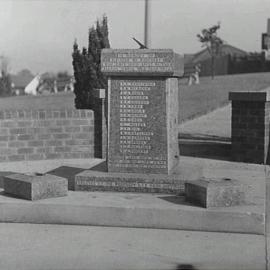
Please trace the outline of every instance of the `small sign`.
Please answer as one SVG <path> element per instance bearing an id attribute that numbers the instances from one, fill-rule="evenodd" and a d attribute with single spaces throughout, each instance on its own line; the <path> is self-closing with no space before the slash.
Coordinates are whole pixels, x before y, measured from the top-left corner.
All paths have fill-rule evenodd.
<path id="1" fill-rule="evenodd" d="M 264 51 L 265 56 L 265 60 L 268 61 L 270 61 L 270 49 Z"/>
<path id="2" fill-rule="evenodd" d="M 262 36 L 262 50 L 266 50 L 270 49 L 270 35 L 266 34 L 268 33 L 263 33 Z"/>

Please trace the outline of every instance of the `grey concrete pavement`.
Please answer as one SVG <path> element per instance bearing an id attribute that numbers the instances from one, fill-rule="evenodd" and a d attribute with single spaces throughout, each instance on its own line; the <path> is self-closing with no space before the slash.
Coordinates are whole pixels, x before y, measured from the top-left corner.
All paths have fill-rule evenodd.
<path id="1" fill-rule="evenodd" d="M 205 137 L 210 137 L 231 138 L 231 105 L 227 105 L 207 114 L 190 121 L 188 121 L 180 125 L 179 128 L 180 135 L 188 134 L 192 137 L 204 136 Z"/>
<path id="2" fill-rule="evenodd" d="M 194 269 L 207 270 L 227 270 L 231 269 L 238 270 L 265 270 L 265 242 L 263 236 L 240 234 L 193 232 L 185 231 L 124 228 L 49 225 L 9 224 L 1 223 L 0 228 L 0 269 L 7 270 L 57 270 L 109 269 L 122 270 L 153 270 L 180 269 L 183 264 L 193 265 Z"/>
<path id="3" fill-rule="evenodd" d="M 72 159 L 50 160 L 43 160 L 29 161 L 7 162 L 0 162 L 0 172 L 3 171 L 8 171 L 22 173 L 44 173 L 54 169 L 61 166 L 68 166 L 80 168 L 87 169 L 95 165 L 100 162 L 100 159 L 96 159 L 92 158 L 93 159 Z"/>

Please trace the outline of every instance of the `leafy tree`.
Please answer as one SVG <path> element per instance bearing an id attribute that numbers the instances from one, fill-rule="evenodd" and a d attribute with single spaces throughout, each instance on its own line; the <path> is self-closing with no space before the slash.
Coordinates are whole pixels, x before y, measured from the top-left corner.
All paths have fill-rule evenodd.
<path id="1" fill-rule="evenodd" d="M 8 96 L 12 95 L 12 92 L 11 79 L 9 74 L 3 71 L 1 71 L 0 84 L 0 96 Z"/>
<path id="2" fill-rule="evenodd" d="M 220 54 L 220 48 L 223 43 L 223 40 L 219 37 L 217 36 L 217 32 L 219 28 L 220 30 L 220 23 L 217 24 L 207 29 L 203 29 L 201 32 L 201 34 L 197 34 L 197 36 L 199 40 L 199 42 L 201 42 L 203 47 L 206 47 L 211 57 L 211 68 L 212 78 L 214 78 L 215 72 L 215 60 L 216 56 Z"/>
<path id="3" fill-rule="evenodd" d="M 88 48 L 83 47 L 81 51 L 78 47 L 77 41 L 74 42 L 73 47 L 73 52 L 72 56 L 73 60 L 73 66 L 75 82 L 74 86 L 75 100 L 75 107 L 78 109 L 92 109 L 94 105 L 93 102 L 93 90 L 100 88 L 107 88 L 107 80 L 101 72 L 101 65 L 100 58 L 102 49 L 110 47 L 108 36 L 108 32 L 107 17 L 103 16 L 102 20 L 97 20 L 96 24 L 89 29 L 88 36 Z"/>
<path id="4" fill-rule="evenodd" d="M 10 76 L 8 72 L 8 61 L 7 57 L 3 56 L 0 56 L 1 63 L 0 64 L 1 65 L 0 68 L 1 68 L 0 73 L 0 96 L 8 96 L 12 95 L 12 89 L 11 80 Z"/>

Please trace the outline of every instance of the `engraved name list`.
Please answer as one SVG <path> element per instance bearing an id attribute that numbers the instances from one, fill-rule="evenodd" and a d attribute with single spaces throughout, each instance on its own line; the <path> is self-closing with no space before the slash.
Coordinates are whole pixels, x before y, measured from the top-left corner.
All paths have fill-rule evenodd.
<path id="1" fill-rule="evenodd" d="M 115 167 L 119 171 L 122 167 L 125 171 L 128 168 L 136 170 L 141 167 L 144 171 L 155 169 L 160 170 L 167 168 L 166 145 L 165 106 L 165 98 L 164 91 L 160 91 L 165 85 L 165 80 L 156 80 L 140 79 L 128 80 L 120 79 L 118 80 L 112 80 L 111 100 L 114 102 L 111 105 L 111 116 L 114 120 L 112 121 L 113 125 L 110 136 L 114 142 L 118 147 L 114 147 L 114 151 L 109 156 L 109 166 Z"/>

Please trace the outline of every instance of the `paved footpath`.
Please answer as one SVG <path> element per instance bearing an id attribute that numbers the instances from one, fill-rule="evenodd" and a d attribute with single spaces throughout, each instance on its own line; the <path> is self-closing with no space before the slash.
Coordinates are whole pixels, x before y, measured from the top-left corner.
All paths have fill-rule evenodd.
<path id="1" fill-rule="evenodd" d="M 229 269 L 240 270 L 265 270 L 265 241 L 264 236 L 242 234 L 214 233 L 168 230 L 104 227 L 58 225 L 8 224 L 1 223 L 0 228 L 0 270 L 7 270 L 80 270 L 89 269 L 141 270 L 176 269 L 225 270 Z M 189 264 L 189 268 L 182 266 Z"/>
<path id="2" fill-rule="evenodd" d="M 225 138 L 229 139 L 231 136 L 231 105 L 227 105 L 207 114 L 190 121 L 184 123 L 179 126 L 179 131 L 181 135 L 189 135 L 195 137 L 202 136 L 212 138 L 210 137 L 216 138 L 214 137 L 221 138 Z"/>
<path id="3" fill-rule="evenodd" d="M 56 270 L 113 269 L 117 270 L 172 269 L 228 270 L 230 269 L 265 270 L 269 261 L 266 242 L 270 245 L 268 212 L 269 206 L 267 212 L 267 236 L 250 234 L 202 232 L 192 231 L 107 227 L 59 225 L 0 223 L 0 270 Z M 185 123 L 180 126 L 181 133 L 194 137 L 198 136 L 226 138 L 230 137 L 230 129 L 229 118 L 230 108 L 227 106 L 207 115 Z M 87 168 L 99 160 L 62 160 L 60 161 L 43 161 L 4 163 L 0 163 L 0 171 L 35 172 L 45 172 L 62 165 Z M 215 160 L 201 159 L 206 167 L 209 161 L 208 172 L 215 166 Z M 270 190 L 268 183 L 270 179 L 269 166 L 265 166 L 265 170 L 269 179 L 266 190 Z M 224 167 L 222 171 L 230 170 L 228 161 L 228 167 Z M 255 166 L 246 164 L 239 164 L 239 166 Z M 269 202 L 269 191 L 267 196 Z"/>

